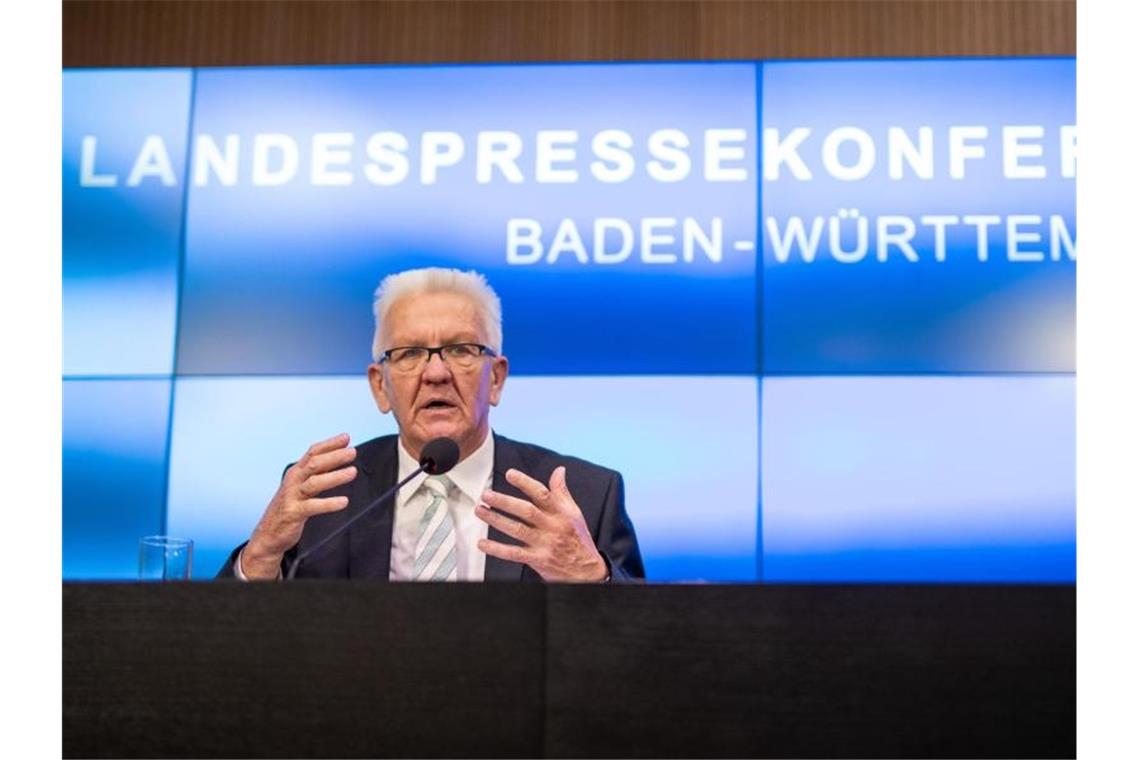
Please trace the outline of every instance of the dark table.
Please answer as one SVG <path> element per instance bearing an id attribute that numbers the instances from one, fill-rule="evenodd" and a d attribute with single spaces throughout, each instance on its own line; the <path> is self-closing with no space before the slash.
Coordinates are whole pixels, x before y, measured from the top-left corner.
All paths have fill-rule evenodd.
<path id="1" fill-rule="evenodd" d="M 691 585 L 605 586 L 386 583 L 307 581 L 293 583 L 65 584 L 63 590 L 63 750 L 70 757 L 1075 757 L 1076 593 L 1073 586 L 843 585 Z"/>

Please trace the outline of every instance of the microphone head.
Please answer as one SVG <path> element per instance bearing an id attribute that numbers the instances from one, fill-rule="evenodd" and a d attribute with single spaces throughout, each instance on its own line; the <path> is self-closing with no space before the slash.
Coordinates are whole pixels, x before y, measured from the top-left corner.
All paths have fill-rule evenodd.
<path id="1" fill-rule="evenodd" d="M 459 461 L 460 450 L 458 444 L 452 439 L 445 437 L 440 437 L 431 440 L 423 447 L 419 461 L 425 472 L 434 475 L 441 475 L 451 470 Z"/>

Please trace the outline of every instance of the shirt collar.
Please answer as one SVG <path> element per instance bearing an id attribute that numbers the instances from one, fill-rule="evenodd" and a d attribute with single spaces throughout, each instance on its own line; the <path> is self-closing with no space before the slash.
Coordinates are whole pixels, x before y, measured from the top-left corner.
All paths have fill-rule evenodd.
<path id="1" fill-rule="evenodd" d="M 494 462 L 494 434 L 490 430 L 481 445 L 470 455 L 458 463 L 446 475 L 459 490 L 476 504 L 481 503 L 482 495 L 490 480 Z M 405 449 L 402 440 L 398 440 L 397 446 L 398 456 L 398 471 L 397 482 L 401 481 L 418 468 L 419 462 Z M 400 490 L 396 502 L 397 507 L 404 505 L 419 489 L 428 475 L 422 472 Z"/>

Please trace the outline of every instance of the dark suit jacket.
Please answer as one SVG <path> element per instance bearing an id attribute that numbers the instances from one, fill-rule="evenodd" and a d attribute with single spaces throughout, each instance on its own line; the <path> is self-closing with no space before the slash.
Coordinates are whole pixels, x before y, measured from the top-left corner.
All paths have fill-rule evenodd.
<path id="1" fill-rule="evenodd" d="M 619 473 L 591 463 L 495 435 L 492 488 L 498 492 L 526 498 L 505 480 L 505 473 L 513 467 L 546 484 L 557 465 L 567 467 L 567 486 L 581 510 L 598 550 L 608 562 L 613 582 L 632 582 L 645 577 L 634 529 L 625 510 L 623 481 Z M 296 577 L 388 579 L 394 514 L 394 499 L 389 499 L 300 564 Z M 310 517 L 297 546 L 285 555 L 282 571 L 286 573 L 296 555 L 319 542 L 397 482 L 397 435 L 375 438 L 357 447 L 357 477 L 350 483 L 327 492 L 322 496 L 348 496 L 349 504 L 343 511 Z M 542 577 L 526 566 L 487 555 L 484 579 L 488 581 L 540 581 Z M 233 565 L 244 543 L 233 551 L 217 577 L 234 577 Z M 487 537 L 501 543 L 519 543 L 491 526 Z"/>

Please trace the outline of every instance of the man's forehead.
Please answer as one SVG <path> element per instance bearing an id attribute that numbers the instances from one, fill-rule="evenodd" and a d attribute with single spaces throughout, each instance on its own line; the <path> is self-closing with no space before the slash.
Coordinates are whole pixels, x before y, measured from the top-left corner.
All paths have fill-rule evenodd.
<path id="1" fill-rule="evenodd" d="M 478 302 L 466 294 L 449 292 L 429 292 L 405 295 L 393 303 L 388 312 L 385 322 L 385 331 L 394 338 L 403 335 L 435 332 L 458 333 L 468 333 L 473 337 L 481 335 L 484 326 Z"/>

